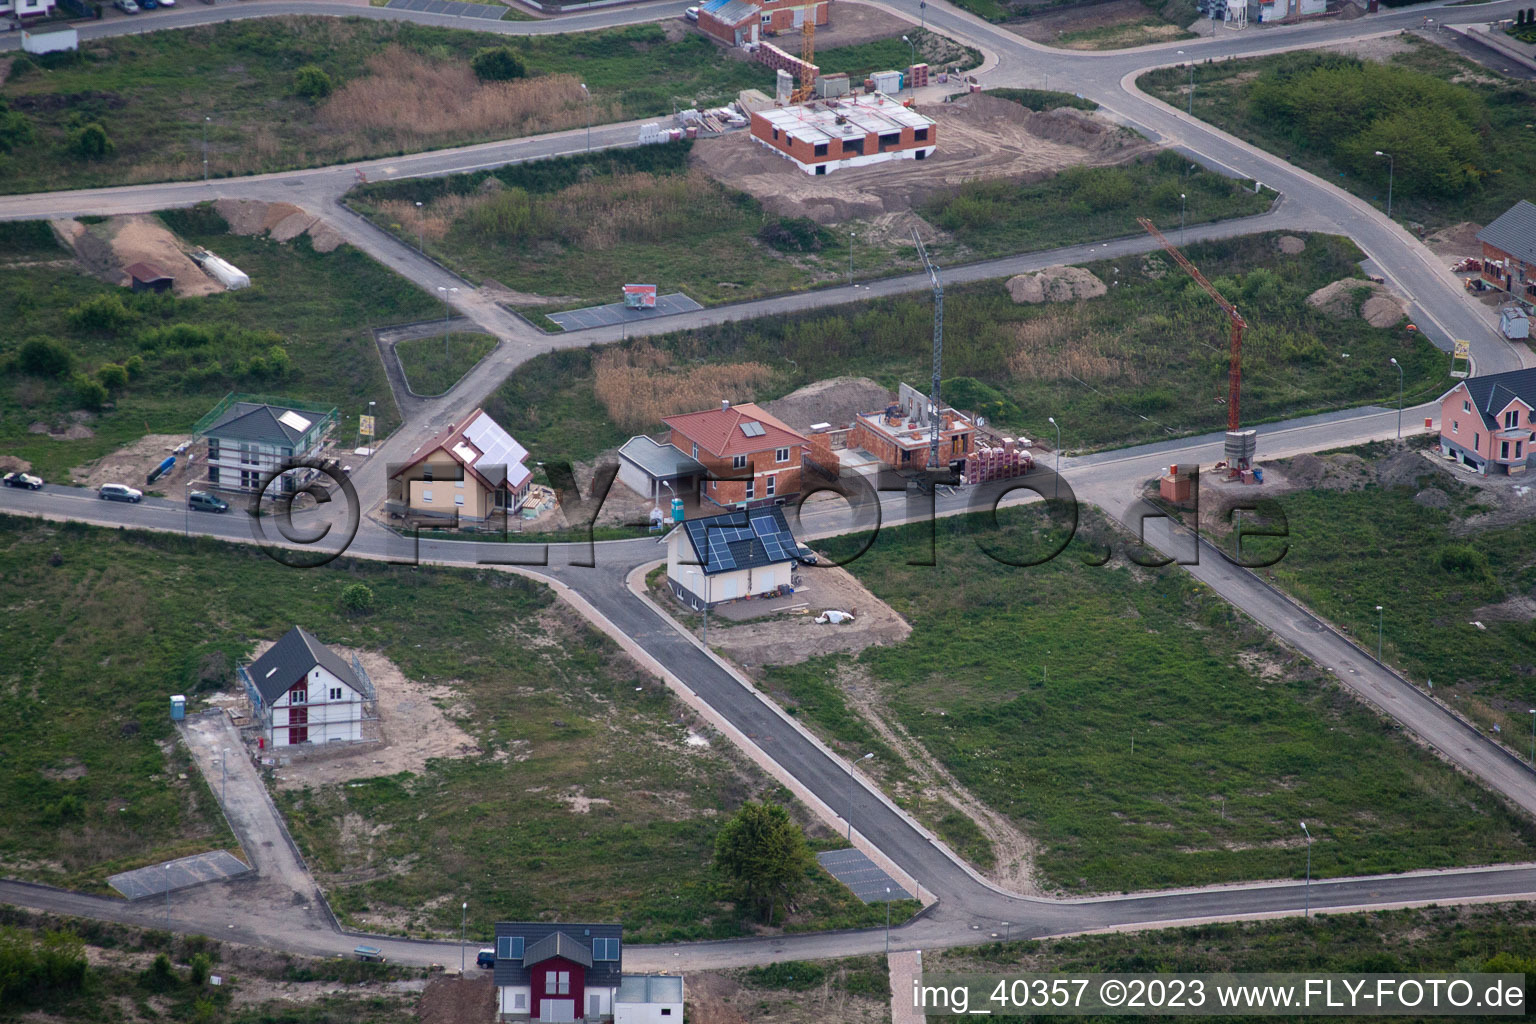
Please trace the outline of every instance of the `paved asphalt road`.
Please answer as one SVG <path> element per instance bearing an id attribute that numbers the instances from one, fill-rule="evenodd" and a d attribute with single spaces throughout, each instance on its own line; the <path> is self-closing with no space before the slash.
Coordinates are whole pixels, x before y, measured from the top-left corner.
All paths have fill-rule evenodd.
<path id="1" fill-rule="evenodd" d="M 907 947 L 975 942 L 1004 919 L 1018 936 L 1236 915 L 1295 913 L 1304 893 L 1292 883 L 1063 902 L 1010 897 L 981 883 L 878 794 L 623 589 L 625 569 L 657 555 L 652 541 L 601 544 L 595 568 L 572 567 L 557 549 L 546 573 L 567 585 L 667 666 L 870 841 L 942 900 L 934 910 L 899 931 Z M 1402 291 L 1415 299 L 1421 324 L 1439 341 L 1468 337 L 1481 372 L 1519 366 L 1519 352 L 1495 335 L 1449 273 L 1410 236 L 1359 199 L 1141 95 L 1131 82 L 1140 69 L 1178 60 L 1173 44 L 1109 54 L 1068 53 L 1039 46 L 936 2 L 927 11 L 934 28 L 979 44 L 998 57 L 987 84 L 1071 85 L 1154 138 L 1184 147 L 1211 163 L 1271 184 L 1288 197 L 1280 215 L 1355 238 Z M 336 222 L 346 238 L 427 287 L 464 287 L 455 305 L 503 337 L 492 372 L 462 384 L 391 441 L 400 451 L 465 410 L 522 360 L 548 346 L 604 340 L 600 331 L 552 340 L 478 298 L 456 279 L 337 207 L 336 200 L 356 179 L 356 166 L 234 179 L 0 199 L 0 217 L 141 211 L 223 195 L 296 201 Z M 1213 572 L 1207 578 L 1218 591 L 1324 665 L 1360 671 L 1360 680 L 1343 677 L 1447 755 L 1529 808 L 1529 781 L 1511 773 L 1509 759 L 1475 734 L 1461 736 L 1438 705 L 1409 698 L 1389 673 L 1338 639 L 1308 628 L 1293 606 L 1276 605 L 1262 584 L 1242 572 Z M 1536 868 L 1518 867 L 1314 883 L 1312 906 L 1348 907 L 1536 894 Z M 52 487 L 37 495 L 4 492 L 0 507 L 86 520 L 175 529 L 178 520 L 214 535 L 248 539 L 243 517 L 191 516 L 168 502 L 108 506 L 83 493 Z M 1163 461 L 1195 461 L 1214 442 L 1208 437 L 1067 462 L 1068 475 L 1082 494 L 1123 515 L 1133 488 Z M 879 948 L 880 933 L 847 934 L 632 950 L 636 966 L 709 966 L 712 960 L 832 955 Z M 1179 45 L 1197 59 L 1313 45 L 1416 25 L 1427 7 L 1355 21 L 1236 33 Z M 569 133 L 364 163 L 369 178 L 439 173 L 580 149 L 585 133 Z M 1386 412 L 1369 410 L 1269 428 L 1276 442 L 1314 451 L 1385 432 Z M 13 902 L 121 919 L 144 908 L 12 883 L 0 883 L 0 893 Z M 740 307 L 734 314 L 753 315 L 909 291 L 922 282 L 894 279 L 855 291 L 835 289 Z M 651 5 L 539 23 L 475 24 L 508 33 L 567 30 L 651 19 L 677 5 Z M 322 13 L 326 4 L 249 4 L 176 14 L 186 22 L 275 13 Z M 337 936 L 315 928 L 299 934 L 253 935 L 248 939 L 311 952 L 334 950 Z M 368 557 L 403 557 L 401 541 L 365 524 L 352 553 Z M 381 493 L 387 448 L 357 480 L 366 502 Z M 453 944 L 393 944 L 402 959 L 445 959 Z M 1486 20 L 1516 6 L 1509 2 L 1439 12 L 1449 19 Z M 634 125 L 594 128 L 594 145 L 627 144 Z M 466 549 L 441 543 L 422 545 L 422 558 L 461 560 Z M 1129 239 L 1089 249 L 1091 255 L 1145 249 L 1146 241 Z M 347 6 L 338 13 L 397 18 L 401 12 Z M 138 28 L 111 22 L 89 28 L 107 33 Z M 894 7 L 916 17 L 916 1 L 898 0 Z M 713 310 L 698 316 L 730 317 L 734 311 Z M 212 922 L 181 922 L 205 931 Z"/>

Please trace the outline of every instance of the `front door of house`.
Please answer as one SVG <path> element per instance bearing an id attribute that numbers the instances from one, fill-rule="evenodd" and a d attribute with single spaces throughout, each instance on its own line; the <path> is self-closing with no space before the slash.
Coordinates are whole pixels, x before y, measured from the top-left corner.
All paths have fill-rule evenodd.
<path id="1" fill-rule="evenodd" d="M 289 745 L 296 745 L 308 742 L 307 727 L 289 728 Z"/>
<path id="2" fill-rule="evenodd" d="M 587 1018 L 590 1020 L 595 1020 L 601 1016 L 602 1004 L 601 993 L 588 993 L 588 1003 Z"/>

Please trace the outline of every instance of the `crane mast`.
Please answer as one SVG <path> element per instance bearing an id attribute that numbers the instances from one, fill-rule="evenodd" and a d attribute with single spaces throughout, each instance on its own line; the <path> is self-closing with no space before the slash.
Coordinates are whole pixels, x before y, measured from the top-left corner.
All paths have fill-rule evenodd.
<path id="1" fill-rule="evenodd" d="M 918 253 L 929 275 L 934 299 L 933 353 L 929 419 L 930 423 L 930 468 L 939 467 L 940 425 L 940 386 L 942 370 L 943 330 L 943 286 L 939 268 L 932 264 L 916 228 L 912 228 L 912 233 Z"/>
<path id="2" fill-rule="evenodd" d="M 1188 258 L 1164 236 L 1148 218 L 1142 217 L 1137 221 L 1203 290 L 1212 297 L 1227 316 L 1230 323 L 1230 343 L 1228 397 L 1227 401 L 1228 421 L 1226 448 L 1229 465 L 1237 475 L 1249 469 L 1254 453 L 1254 432 L 1240 430 L 1241 361 L 1243 332 L 1249 325 L 1234 305 L 1223 296 Z"/>

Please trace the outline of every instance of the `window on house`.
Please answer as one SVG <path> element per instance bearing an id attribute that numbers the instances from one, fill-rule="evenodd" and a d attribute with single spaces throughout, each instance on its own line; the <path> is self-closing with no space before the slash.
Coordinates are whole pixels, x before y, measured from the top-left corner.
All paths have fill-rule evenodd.
<path id="1" fill-rule="evenodd" d="M 929 135 L 929 129 L 925 127 L 914 129 L 914 140 L 918 142 L 927 142 Z"/>
<path id="2" fill-rule="evenodd" d="M 777 142 L 780 138 L 780 131 L 776 126 L 772 130 L 772 138 Z"/>
<path id="3" fill-rule="evenodd" d="M 1501 444 L 1501 449 L 1500 458 L 1507 460 L 1510 455 L 1510 442 L 1504 440 Z"/>
<path id="4" fill-rule="evenodd" d="M 772 20 L 772 12 L 763 12 L 760 17 L 761 24 L 771 24 Z"/>
<path id="5" fill-rule="evenodd" d="M 307 691 L 303 689 L 294 689 L 291 694 L 290 704 L 301 705 L 307 703 Z"/>
<path id="6" fill-rule="evenodd" d="M 878 138 L 878 143 L 879 147 L 882 151 L 897 147 L 900 143 L 900 132 L 881 134 Z"/>
<path id="7" fill-rule="evenodd" d="M 864 146 L 865 140 L 863 136 L 856 138 L 845 138 L 842 142 L 842 150 L 845 155 L 850 154 L 862 155 L 864 152 Z"/>
<path id="8" fill-rule="evenodd" d="M 672 1007 L 661 1007 L 659 1013 L 660 1011 L 660 1016 L 672 1016 Z"/>
<path id="9" fill-rule="evenodd" d="M 546 976 L 546 992 L 551 995 L 560 995 L 569 994 L 569 971 L 547 971 Z"/>
<path id="10" fill-rule="evenodd" d="M 789 461 L 790 455 L 790 450 L 787 446 L 775 450 L 775 461 L 778 463 L 785 463 Z"/>
<path id="11" fill-rule="evenodd" d="M 207 478 L 210 483 L 218 483 L 220 478 L 219 475 L 219 468 L 216 466 L 210 466 L 208 472 Z"/>
<path id="12" fill-rule="evenodd" d="M 1480 433 L 1474 432 L 1474 450 L 1480 450 Z"/>
<path id="13" fill-rule="evenodd" d="M 282 447 L 280 450 L 281 455 L 290 458 L 294 455 L 294 449 L 291 447 Z"/>
<path id="14" fill-rule="evenodd" d="M 455 505 L 461 507 L 465 505 L 464 495 L 456 494 L 454 500 Z"/>
<path id="15" fill-rule="evenodd" d="M 246 464 L 253 465 L 259 463 L 259 447 L 253 444 L 243 443 L 240 446 L 241 461 Z"/>
<path id="16" fill-rule="evenodd" d="M 828 143 L 819 143 L 814 146 L 814 155 L 817 157 L 826 157 L 828 154 Z"/>
<path id="17" fill-rule="evenodd" d="M 776 476 L 766 476 L 765 497 L 773 497 L 776 493 Z"/>
<path id="18" fill-rule="evenodd" d="M 615 961 L 619 960 L 620 939 L 616 938 L 598 938 L 593 940 L 593 960 L 598 961 Z"/>
<path id="19" fill-rule="evenodd" d="M 1463 404 L 1463 412 L 1471 412 L 1470 402 L 1464 399 Z"/>
<path id="20" fill-rule="evenodd" d="M 433 493 L 430 489 L 421 491 L 421 499 L 423 503 L 431 503 L 433 500 Z"/>
<path id="21" fill-rule="evenodd" d="M 338 687 L 332 687 L 329 692 L 329 699 L 333 701 L 338 701 L 342 699 L 342 689 Z"/>
<path id="22" fill-rule="evenodd" d="M 502 936 L 497 938 L 497 959 L 522 959 L 524 951 L 524 938 L 520 936 Z"/>
<path id="23" fill-rule="evenodd" d="M 732 469 L 742 469 L 746 468 L 748 463 L 747 456 L 743 455 L 733 456 Z"/>
<path id="24" fill-rule="evenodd" d="M 1452 431 L 1453 435 L 1458 434 L 1459 432 L 1459 421 L 1453 420 L 1452 427 Z"/>
<path id="25" fill-rule="evenodd" d="M 1504 415 L 1504 427 L 1507 429 L 1517 427 L 1519 423 L 1519 410 L 1509 410 Z"/>
<path id="26" fill-rule="evenodd" d="M 463 480 L 458 480 L 454 482 L 456 488 L 460 489 L 464 488 L 465 485 Z"/>
<path id="27" fill-rule="evenodd" d="M 755 480 L 749 480 L 746 482 L 745 497 L 748 500 L 752 500 L 755 496 Z"/>
<path id="28" fill-rule="evenodd" d="M 1523 442 L 1521 441 L 1516 441 L 1514 455 L 1515 459 L 1518 460 L 1522 458 Z"/>
<path id="29" fill-rule="evenodd" d="M 211 460 L 216 460 L 220 458 L 220 447 L 219 440 L 215 438 L 210 438 L 208 442 L 208 458 Z"/>
<path id="30" fill-rule="evenodd" d="M 691 456 L 695 459 L 697 459 L 699 454 L 699 449 L 696 443 L 692 445 L 691 452 Z"/>
<path id="31" fill-rule="evenodd" d="M 429 482 L 433 481 L 433 468 L 429 464 L 423 466 L 421 480 Z"/>
<path id="32" fill-rule="evenodd" d="M 512 1009 L 517 1010 L 527 1010 L 527 995 L 524 993 L 513 993 Z"/>

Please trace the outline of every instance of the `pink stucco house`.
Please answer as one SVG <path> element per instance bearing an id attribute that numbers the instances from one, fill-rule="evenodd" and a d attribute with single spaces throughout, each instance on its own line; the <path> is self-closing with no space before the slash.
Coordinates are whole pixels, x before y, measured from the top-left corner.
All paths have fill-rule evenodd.
<path id="1" fill-rule="evenodd" d="M 1484 475 L 1522 473 L 1536 464 L 1536 451 L 1532 444 L 1536 407 L 1536 368 L 1532 368 L 1471 378 L 1460 382 L 1441 397 L 1440 448 L 1443 455 L 1454 458 Z"/>

